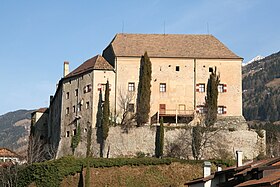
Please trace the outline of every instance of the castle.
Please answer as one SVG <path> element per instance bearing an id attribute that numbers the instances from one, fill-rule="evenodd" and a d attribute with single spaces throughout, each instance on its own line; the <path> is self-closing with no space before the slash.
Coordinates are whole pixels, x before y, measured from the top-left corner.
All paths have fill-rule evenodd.
<path id="1" fill-rule="evenodd" d="M 98 110 L 103 100 L 106 82 L 109 81 L 110 93 L 110 110 L 114 123 L 120 123 L 124 109 L 131 113 L 135 113 L 139 76 L 139 72 L 141 56 L 147 51 L 152 65 L 151 96 L 150 105 L 149 124 L 157 124 L 161 116 L 165 122 L 176 124 L 189 123 L 197 114 L 205 112 L 205 99 L 207 82 L 209 75 L 216 67 L 220 75 L 220 83 L 218 87 L 219 94 L 218 101 L 218 118 L 242 118 L 242 86 L 241 65 L 243 59 L 232 52 L 222 43 L 212 35 L 163 34 L 117 34 L 101 55 L 97 55 L 86 61 L 73 71 L 69 72 L 69 62 L 64 62 L 64 76 L 59 82 L 54 96 L 50 96 L 50 103 L 48 109 L 38 111 L 33 113 L 32 118 L 35 135 L 55 148 L 55 156 L 60 157 L 71 153 L 71 137 L 76 136 L 78 129 L 81 136 L 81 142 L 85 143 L 89 128 L 97 129 L 98 125 Z M 81 143 L 79 150 L 73 154 L 83 156 L 86 152 Z M 125 107 L 121 102 L 126 98 Z"/>

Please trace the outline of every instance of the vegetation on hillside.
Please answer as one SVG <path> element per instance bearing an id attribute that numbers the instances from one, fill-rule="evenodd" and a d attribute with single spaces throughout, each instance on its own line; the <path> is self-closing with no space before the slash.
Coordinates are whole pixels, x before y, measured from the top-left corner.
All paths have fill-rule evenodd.
<path id="1" fill-rule="evenodd" d="M 269 157 L 273 157 L 280 156 L 280 148 L 279 150 L 280 144 L 280 125 L 276 123 L 267 122 L 255 121 L 250 121 L 249 123 L 249 127 L 256 130 L 256 131 L 260 137 L 264 137 L 265 135 L 266 140 L 266 155 Z M 265 134 L 264 133 L 262 130 L 265 130 Z"/>
<path id="2" fill-rule="evenodd" d="M 126 186 L 130 186 L 136 182 L 138 182 L 139 177 L 148 177 L 153 179 L 152 183 L 148 183 L 145 178 L 141 178 L 143 182 L 147 182 L 147 186 L 151 186 L 155 182 L 156 184 L 160 183 L 164 186 L 169 186 L 175 182 L 177 186 L 179 177 L 181 184 L 196 177 L 200 177 L 202 173 L 202 169 L 203 161 L 185 160 L 166 158 L 159 159 L 150 157 L 140 158 L 90 158 L 77 158 L 70 156 L 56 160 L 43 162 L 41 163 L 37 163 L 18 169 L 16 176 L 16 183 L 18 187 L 24 187 L 29 185 L 32 183 L 39 187 L 53 187 L 60 186 L 64 178 L 71 175 L 80 174 L 80 180 L 84 178 L 83 173 L 84 168 L 87 168 L 85 172 L 91 176 L 85 176 L 85 184 L 91 183 L 92 185 L 97 186 L 99 178 L 105 177 L 109 180 L 121 180 L 117 177 L 112 179 L 115 175 L 111 176 L 112 172 L 117 171 L 118 175 L 121 175 L 121 173 L 126 171 L 117 169 L 122 166 L 126 166 L 128 171 L 136 170 L 139 172 L 133 173 L 129 172 L 128 174 L 124 174 L 125 176 L 120 182 Z M 212 164 L 221 164 L 225 166 L 230 166 L 235 163 L 231 161 L 213 160 Z M 104 174 L 102 174 L 97 177 L 95 172 L 91 169 L 89 172 L 89 168 L 103 168 Z M 163 168 L 154 167 L 160 165 L 164 166 L 171 165 L 172 163 L 176 165 L 168 168 L 163 173 Z M 136 174 L 135 178 L 129 178 L 133 175 Z M 110 170 L 105 168 L 109 168 L 111 167 L 115 167 Z M 149 167 L 143 169 L 144 165 Z M 101 182 L 108 182 L 106 179 Z M 165 179 L 167 176 L 172 178 Z M 174 175 L 174 173 L 179 174 L 181 175 Z M 128 179 L 130 182 L 126 183 Z M 103 171 L 99 170 L 98 173 Z M 70 183 L 69 185 L 75 186 Z M 109 184 L 115 184 L 114 182 Z"/>
<path id="3" fill-rule="evenodd" d="M 163 156 L 164 140 L 164 131 L 163 118 L 161 118 L 160 121 L 160 125 L 161 126 L 157 127 L 157 131 L 156 135 L 155 154 L 157 158 L 161 158 Z"/>
<path id="4" fill-rule="evenodd" d="M 147 52 L 145 52 L 144 56 L 141 57 L 140 69 L 139 80 L 138 88 L 137 103 L 136 118 L 137 126 L 141 126 L 148 122 L 149 118 L 150 106 L 151 86 L 151 72 L 152 74 L 151 66 L 151 62 L 149 57 L 148 56 Z"/>
<path id="5" fill-rule="evenodd" d="M 5 147 L 18 152 L 24 152 L 24 154 L 27 150 L 28 138 L 29 134 L 28 130 L 30 127 L 30 122 L 31 114 L 34 110 L 18 110 L 11 112 L 7 113 L 0 116 L 0 130 L 1 128 L 0 135 L 0 147 Z M 20 139 L 25 140 L 27 141 L 23 141 L 19 142 Z"/>
<path id="6" fill-rule="evenodd" d="M 243 67 L 243 101 L 243 114 L 247 120 L 275 121 L 280 121 L 280 59 L 280 51 L 263 59 L 259 61 L 254 62 Z"/>

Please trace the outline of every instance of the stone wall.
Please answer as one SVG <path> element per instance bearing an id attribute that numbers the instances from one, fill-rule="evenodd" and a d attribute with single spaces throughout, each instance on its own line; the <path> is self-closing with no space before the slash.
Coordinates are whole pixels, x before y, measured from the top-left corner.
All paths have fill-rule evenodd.
<path id="1" fill-rule="evenodd" d="M 243 125 L 227 128 L 217 128 L 217 130 L 212 132 L 207 147 L 203 152 L 203 158 L 207 159 L 212 158 L 234 158 L 236 150 L 242 150 L 244 154 L 244 158 L 249 159 L 255 158 L 257 155 L 265 150 L 265 137 L 260 137 L 255 131 L 246 129 L 244 123 Z M 144 153 L 148 156 L 152 156 L 155 155 L 156 126 L 146 126 L 130 129 L 127 134 L 118 125 L 117 127 L 110 127 L 109 133 L 104 150 L 105 158 L 109 151 L 109 157 L 131 157 L 135 156 L 140 152 Z M 192 155 L 191 142 L 192 138 L 191 135 L 192 127 L 183 127 L 165 126 L 164 155 L 184 158 L 193 159 Z M 97 143 L 97 129 L 94 127 L 92 138 L 92 155 L 95 157 L 99 157 L 100 153 L 100 144 Z M 85 156 L 87 143 L 85 133 L 75 152 L 75 156 Z M 225 126 L 229 123 L 233 123 L 232 120 L 223 119 L 222 121 L 218 120 L 218 125 Z M 62 149 L 59 155 L 71 154 L 70 152 L 64 153 Z M 69 143 L 64 142 L 66 147 L 68 147 Z M 242 118 L 238 119 L 242 121 Z M 238 121 L 237 117 L 235 120 Z"/>

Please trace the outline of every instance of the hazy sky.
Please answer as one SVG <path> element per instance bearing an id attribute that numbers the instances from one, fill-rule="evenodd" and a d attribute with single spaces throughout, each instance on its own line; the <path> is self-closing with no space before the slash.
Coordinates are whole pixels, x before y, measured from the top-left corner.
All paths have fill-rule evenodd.
<path id="1" fill-rule="evenodd" d="M 101 54 L 103 49 L 108 45 L 116 33 L 162 33 L 173 34 L 207 34 L 208 31 L 224 43 L 234 52 L 247 61 L 259 54 L 265 56 L 279 51 L 280 39 L 280 0 L 274 0 L 143 0 L 105 0 L 101 1 L 69 0 L 50 0 L 46 1 L 30 0 L 19 1 L 11 0 L 0 0 L 0 78 L 1 82 L 0 103 L 0 114 L 19 109 L 33 109 L 47 106 L 49 101 L 49 95 L 54 94 L 56 84 L 62 76 L 62 67 L 65 60 L 70 62 L 71 71 L 86 60 L 97 54 Z"/>

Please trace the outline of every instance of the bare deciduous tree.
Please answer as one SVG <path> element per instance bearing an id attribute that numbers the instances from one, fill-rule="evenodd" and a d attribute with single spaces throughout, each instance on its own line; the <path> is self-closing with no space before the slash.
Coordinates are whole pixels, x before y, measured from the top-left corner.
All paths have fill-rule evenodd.
<path id="1" fill-rule="evenodd" d="M 126 92 L 119 90 L 119 96 L 118 100 L 119 112 L 118 112 L 120 120 L 120 124 L 124 131 L 127 132 L 132 127 L 135 122 L 135 114 L 132 107 L 134 107 L 133 102 L 134 104 L 135 98 L 135 93 L 133 92 Z"/>
<path id="2" fill-rule="evenodd" d="M 55 158 L 55 157 L 57 150 L 56 146 L 55 145 L 46 143 L 46 141 L 41 139 L 39 136 L 32 136 L 32 134 L 29 138 L 28 153 L 28 163 L 41 162 Z"/>

